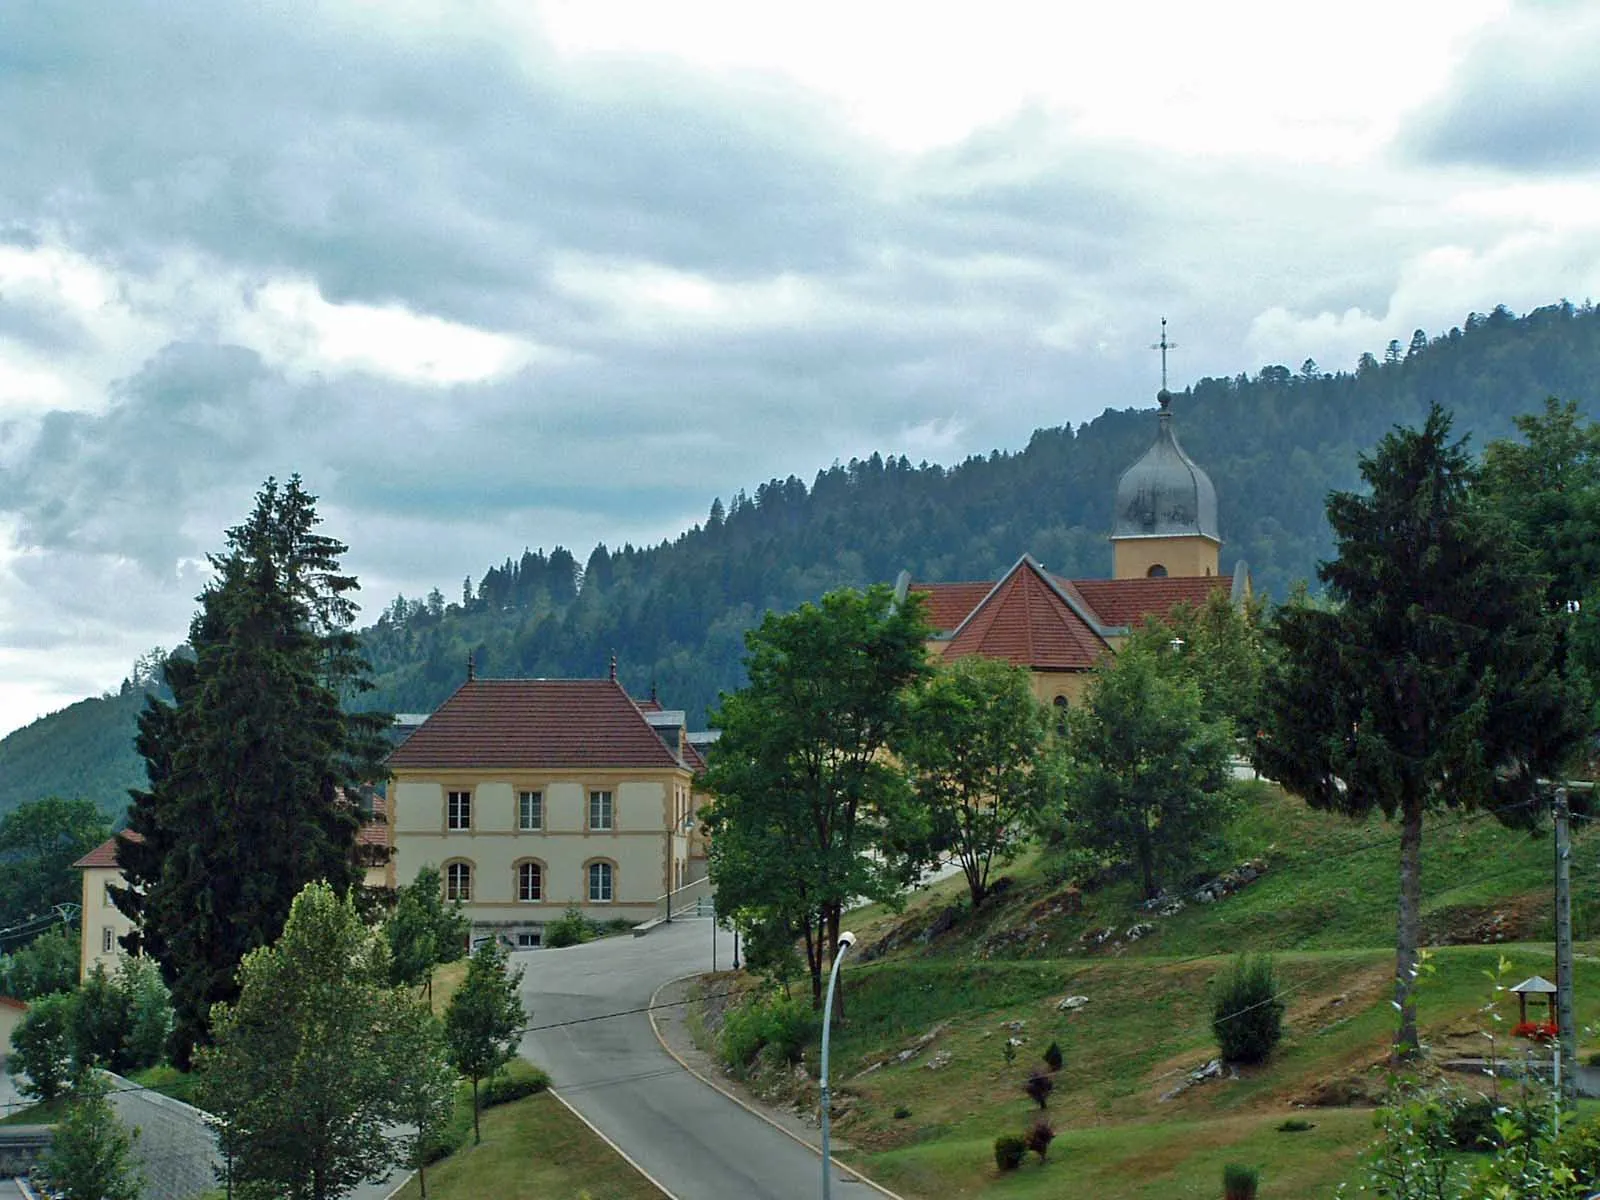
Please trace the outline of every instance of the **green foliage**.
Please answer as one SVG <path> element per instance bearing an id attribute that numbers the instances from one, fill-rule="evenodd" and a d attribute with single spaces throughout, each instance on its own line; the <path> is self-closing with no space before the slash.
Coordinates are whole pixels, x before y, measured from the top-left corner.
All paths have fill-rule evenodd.
<path id="1" fill-rule="evenodd" d="M 429 864 L 420 868 L 413 883 L 397 888 L 395 905 L 385 922 L 384 931 L 390 949 L 391 981 L 397 986 L 416 986 L 426 982 L 430 989 L 433 968 L 441 964 L 457 961 L 465 955 L 470 926 L 459 901 L 447 905 L 444 901 L 441 874 L 436 866 Z"/>
<path id="2" fill-rule="evenodd" d="M 1047 711 L 1033 696 L 1028 669 L 972 655 L 938 670 L 911 695 L 904 734 L 896 742 L 895 751 L 910 773 L 917 798 L 925 812 L 926 829 L 915 831 L 923 840 L 923 856 L 952 854 L 963 870 L 974 909 L 987 897 L 992 866 L 1009 862 L 1043 812 L 1059 803 L 1061 776 L 1052 753 Z"/>
<path id="3" fill-rule="evenodd" d="M 81 1065 L 105 1067 L 120 1072 L 130 1065 L 122 1061 L 127 1025 L 128 1010 L 103 964 L 97 964 L 75 993 L 71 1013 L 72 1040 L 75 1060 Z"/>
<path id="4" fill-rule="evenodd" d="M 19 1088 L 24 1094 L 42 1100 L 49 1100 L 62 1093 L 74 1074 L 72 1035 L 74 996 L 70 993 L 56 993 L 35 999 L 17 1025 L 11 1037 L 12 1051 L 6 1068 L 14 1075 L 22 1072 L 27 1077 L 19 1082 Z"/>
<path id="5" fill-rule="evenodd" d="M 73 990 L 79 979 L 80 945 L 78 931 L 59 925 L 40 935 L 27 945 L 11 954 L 0 957 L 0 993 L 23 1000 Z"/>
<path id="6" fill-rule="evenodd" d="M 1228 1163 L 1223 1170 L 1223 1187 L 1225 1200 L 1255 1200 L 1259 1184 L 1259 1170 L 1253 1167 L 1235 1163 Z"/>
<path id="7" fill-rule="evenodd" d="M 800 932 L 779 913 L 763 917 L 748 911 L 741 929 L 743 934 L 744 966 L 787 990 L 791 981 L 801 972 L 800 956 L 795 946 Z"/>
<path id="8" fill-rule="evenodd" d="M 1229 1063 L 1253 1064 L 1265 1061 L 1281 1038 L 1284 1005 L 1278 997 L 1278 986 L 1270 956 L 1241 954 L 1218 986 L 1212 1005 L 1212 1027 L 1222 1058 Z"/>
<path id="9" fill-rule="evenodd" d="M 1275 1127 L 1278 1132 L 1289 1133 L 1305 1132 L 1315 1128 L 1314 1123 L 1300 1118 L 1288 1118 Z"/>
<path id="10" fill-rule="evenodd" d="M 1401 822 L 1401 895 L 1396 943 L 1397 1054 L 1412 1053 L 1419 1043 L 1413 986 L 1420 935 L 1420 855 L 1424 811 L 1438 807 L 1486 807 L 1509 824 L 1531 825 L 1536 816 L 1538 778 L 1554 775 L 1584 733 L 1582 703 L 1556 663 L 1557 628 L 1533 564 L 1500 515 L 1474 497 L 1477 474 L 1460 442 L 1449 442 L 1450 417 L 1435 405 L 1420 430 L 1396 429 L 1360 465 L 1370 493 L 1334 493 L 1327 504 L 1339 554 L 1318 570 L 1337 606 L 1292 603 L 1279 610 L 1269 633 L 1275 651 L 1264 689 L 1263 732 L 1253 743 L 1256 766 L 1315 806 L 1361 815 L 1375 808 Z"/>
<path id="11" fill-rule="evenodd" d="M 1208 716 L 1198 684 L 1171 671 L 1161 654 L 1145 647 L 1129 646 L 1111 663 L 1097 671 L 1082 704 L 1070 711 L 1067 736 L 1068 770 L 1065 840 L 1136 863 L 1146 897 L 1158 895 L 1164 881 L 1175 882 L 1191 865 L 1202 846 L 1219 831 L 1230 813 L 1228 785 L 1233 732 L 1227 719 Z"/>
<path id="12" fill-rule="evenodd" d="M 494 939 L 489 939 L 472 954 L 464 980 L 451 999 L 445 1014 L 445 1032 L 451 1063 L 471 1082 L 474 1100 L 474 1142 L 481 1141 L 479 1083 L 512 1058 L 525 1019 L 520 997 L 522 969 L 508 970 L 506 950 Z"/>
<path id="13" fill-rule="evenodd" d="M 71 864 L 110 836 L 110 826 L 94 803 L 87 800 L 68 800 L 53 796 L 23 804 L 0 819 L 0 864 L 0 925 L 13 926 L 29 918 L 49 913 L 55 905 L 80 902 L 83 879 Z"/>
<path id="14" fill-rule="evenodd" d="M 1002 1172 L 1008 1172 L 1019 1168 L 1028 1150 L 1028 1144 L 1024 1138 L 1014 1135 L 1003 1135 L 996 1138 L 994 1144 L 994 1155 L 997 1168 Z"/>
<path id="15" fill-rule="evenodd" d="M 442 1024 L 427 1005 L 413 1003 L 401 1007 L 394 1015 L 391 1036 L 385 1049 L 395 1060 L 409 1065 L 393 1083 L 393 1112 L 405 1129 L 406 1161 L 418 1171 L 421 1178 L 420 1189 L 426 1195 L 426 1167 L 441 1134 L 448 1128 L 455 1110 L 458 1077 L 448 1060 L 448 1052 Z"/>
<path id="16" fill-rule="evenodd" d="M 120 1061 L 130 1070 L 153 1066 L 161 1061 L 173 1024 L 173 1015 L 169 993 L 157 967 L 150 959 L 127 957 L 119 963 L 115 984 L 116 991 L 126 1009 L 127 1015 Z"/>
<path id="17" fill-rule="evenodd" d="M 815 1039 L 820 1028 L 817 1015 L 804 1000 L 774 993 L 762 996 L 753 996 L 726 1013 L 719 1039 L 719 1051 L 725 1063 L 740 1071 L 750 1066 L 764 1050 L 777 1062 L 786 1064 L 800 1061 L 805 1046 Z"/>
<path id="18" fill-rule="evenodd" d="M 925 675 L 924 626 L 916 596 L 897 604 L 888 588 L 876 585 L 865 592 L 838 590 L 785 616 L 770 612 L 747 638 L 749 686 L 725 697 L 715 723 L 723 731 L 703 782 L 715 799 L 704 816 L 712 831 L 709 869 L 721 909 L 743 925 L 779 917 L 802 932 L 815 1007 L 821 1007 L 823 971 L 835 954 L 842 907 L 862 897 L 893 902 L 915 863 L 904 851 L 906 830 L 918 824 L 906 779 L 884 754 L 905 728 L 905 690 Z"/>
<path id="19" fill-rule="evenodd" d="M 591 939 L 592 931 L 589 923 L 584 917 L 576 904 L 569 904 L 561 917 L 548 923 L 544 928 L 542 941 L 546 948 L 562 948 L 585 943 Z"/>
<path id="20" fill-rule="evenodd" d="M 55 1125 L 52 1143 L 42 1162 L 43 1171 L 62 1200 L 138 1200 L 143 1193 L 143 1180 L 132 1153 L 137 1131 L 130 1133 L 119 1122 L 108 1099 L 109 1083 L 97 1072 L 87 1072 L 75 1083 L 67 1113 Z"/>
<path id="21" fill-rule="evenodd" d="M 389 985 L 387 945 L 379 932 L 364 925 L 354 901 L 321 882 L 307 885 L 293 902 L 282 935 L 272 944 L 252 951 L 240 966 L 238 1001 L 218 1004 L 211 1014 L 215 1044 L 200 1051 L 202 1105 L 223 1122 L 222 1144 L 231 1161 L 232 1176 L 270 1194 L 329 1200 L 388 1166 L 395 1152 L 385 1134 L 389 1124 L 430 1112 L 431 1089 L 443 1075 L 438 1045 L 410 995 Z"/>
<path id="22" fill-rule="evenodd" d="M 482 1106 L 487 1109 L 515 1101 L 548 1089 L 550 1082 L 548 1075 L 537 1067 L 514 1058 L 508 1062 L 502 1070 L 487 1080 L 482 1089 Z"/>
<path id="23" fill-rule="evenodd" d="M 1193 681 L 1199 689 L 1206 713 L 1229 717 L 1236 732 L 1249 733 L 1256 728 L 1267 656 L 1266 641 L 1262 625 L 1263 607 L 1259 599 L 1240 609 L 1225 591 L 1212 590 L 1201 605 L 1181 604 L 1160 620 L 1151 619 L 1131 636 L 1127 644 L 1163 657 L 1163 668 L 1170 674 Z"/>
<path id="24" fill-rule="evenodd" d="M 174 702 L 152 699 L 140 719 L 138 746 L 147 763 L 150 787 L 135 793 L 129 825 L 143 840 L 119 844 L 118 857 L 130 886 L 116 893 L 119 906 L 139 921 L 143 946 L 161 965 L 176 1007 L 175 1060 L 184 1066 L 193 1047 L 205 1039 L 211 1006 L 237 997 L 236 971 L 247 952 L 270 944 L 283 928 L 291 904 L 307 881 L 325 880 L 342 892 L 361 880 L 355 840 L 359 814 L 346 797 L 383 775 L 385 718 L 376 714 L 348 717 L 340 705 L 366 687 L 367 672 L 352 631 L 354 578 L 339 572 L 343 544 L 316 533 L 315 501 L 294 477 L 284 487 L 268 479 L 246 524 L 228 530 L 226 552 L 211 559 L 216 576 L 203 593 L 189 632 L 189 652 L 170 657 L 164 669 Z"/>
<path id="25" fill-rule="evenodd" d="M 1499 1105 L 1487 1097 L 1477 1096 L 1452 1101 L 1447 1108 L 1448 1131 L 1453 1145 L 1460 1150 L 1484 1152 L 1494 1150 L 1498 1143 L 1496 1120 Z"/>

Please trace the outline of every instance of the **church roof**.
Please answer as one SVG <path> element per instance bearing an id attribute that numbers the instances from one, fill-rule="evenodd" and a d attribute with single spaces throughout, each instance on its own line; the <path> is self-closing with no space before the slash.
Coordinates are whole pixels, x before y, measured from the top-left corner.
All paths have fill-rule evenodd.
<path id="1" fill-rule="evenodd" d="M 1024 556 L 969 612 L 950 637 L 943 656 L 947 661 L 976 654 L 1042 670 L 1089 670 L 1111 651 L 1107 641 L 1094 626 L 1092 616 L 1082 611 L 1030 556 Z M 938 585 L 924 585 L 916 589 L 930 595 L 936 593 Z M 952 589 L 949 600 L 962 594 L 953 590 L 971 585 L 945 585 Z"/>
<path id="2" fill-rule="evenodd" d="M 1158 397 L 1161 404 L 1157 437 L 1145 454 L 1122 474 L 1117 485 L 1112 539 L 1201 535 L 1220 543 L 1216 494 L 1211 480 L 1181 448 L 1171 427 L 1170 394 L 1163 388 Z"/>
<path id="3" fill-rule="evenodd" d="M 1057 581 L 1074 589 L 1104 626 L 1126 628 L 1137 626 L 1150 617 L 1165 617 L 1177 605 L 1186 603 L 1199 608 L 1213 591 L 1230 590 L 1232 579 L 1225 575 L 1189 577 L 1146 577 L 1106 580 Z"/>

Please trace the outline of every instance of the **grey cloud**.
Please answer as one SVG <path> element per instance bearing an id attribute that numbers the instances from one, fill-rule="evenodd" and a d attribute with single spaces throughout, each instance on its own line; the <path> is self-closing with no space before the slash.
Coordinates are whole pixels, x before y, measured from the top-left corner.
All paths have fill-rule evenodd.
<path id="1" fill-rule="evenodd" d="M 1492 28 L 1473 48 L 1441 97 L 1412 116 L 1397 142 L 1401 153 L 1422 162 L 1484 166 L 1508 171 L 1593 172 L 1600 164 L 1600 92 L 1595 85 L 1595 63 L 1600 60 L 1600 22 L 1583 19 L 1590 15 L 1581 4 L 1525 5 Z"/>

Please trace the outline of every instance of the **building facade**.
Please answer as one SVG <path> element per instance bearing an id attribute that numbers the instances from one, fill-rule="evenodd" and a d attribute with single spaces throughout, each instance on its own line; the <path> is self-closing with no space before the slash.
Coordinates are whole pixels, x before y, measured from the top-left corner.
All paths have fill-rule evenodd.
<path id="1" fill-rule="evenodd" d="M 440 870 L 446 901 L 459 901 L 476 937 L 494 935 L 522 948 L 542 944 L 544 926 L 574 906 L 589 920 L 642 922 L 655 916 L 662 899 L 705 875 L 704 848 L 694 828 L 696 774 L 703 761 L 687 737 L 682 714 L 635 702 L 614 678 L 597 680 L 469 679 L 390 756 L 389 804 L 393 870 L 397 884 L 409 885 L 426 865 Z"/>
<path id="2" fill-rule="evenodd" d="M 86 979 L 97 964 L 103 965 L 108 973 L 114 972 L 127 951 L 123 949 L 122 939 L 134 931 L 135 924 L 116 907 L 111 898 L 111 887 L 124 887 L 124 878 L 117 862 L 116 851 L 119 838 L 139 839 L 137 833 L 125 832 L 108 839 L 72 865 L 82 872 L 80 979 Z"/>

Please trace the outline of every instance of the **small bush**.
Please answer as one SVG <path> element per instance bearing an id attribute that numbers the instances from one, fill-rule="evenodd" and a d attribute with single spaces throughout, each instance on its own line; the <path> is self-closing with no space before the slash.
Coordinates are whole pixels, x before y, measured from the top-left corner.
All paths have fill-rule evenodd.
<path id="1" fill-rule="evenodd" d="M 1313 1123 L 1299 1118 L 1288 1118 L 1276 1127 L 1278 1132 L 1291 1133 L 1309 1131 L 1315 1127 Z"/>
<path id="2" fill-rule="evenodd" d="M 549 1085 L 548 1075 L 540 1069 L 519 1059 L 512 1059 L 502 1071 L 485 1082 L 481 1090 L 481 1104 L 485 1109 L 508 1103 L 544 1091 Z"/>
<path id="3" fill-rule="evenodd" d="M 1012 1135 L 1003 1135 L 996 1139 L 994 1145 L 994 1155 L 997 1168 L 1003 1172 L 1019 1169 L 1028 1148 L 1025 1138 Z"/>
<path id="4" fill-rule="evenodd" d="M 1014 1064 L 1016 1057 L 1016 1047 L 1009 1038 L 1003 1043 L 1002 1050 L 1003 1058 L 1008 1066 Z"/>
<path id="5" fill-rule="evenodd" d="M 1259 1183 L 1259 1170 L 1239 1164 L 1227 1164 L 1223 1171 L 1224 1200 L 1255 1200 Z"/>
<path id="6" fill-rule="evenodd" d="M 1249 1064 L 1262 1062 L 1268 1057 L 1282 1036 L 1283 1003 L 1277 997 L 1277 988 L 1271 957 L 1244 954 L 1239 957 L 1218 990 L 1214 1003 L 1212 1027 L 1223 1059 L 1231 1063 Z"/>
<path id="7" fill-rule="evenodd" d="M 1064 1061 L 1062 1053 L 1057 1042 L 1053 1040 L 1042 1056 L 1044 1061 L 1053 1073 L 1061 1070 Z"/>
<path id="8" fill-rule="evenodd" d="M 912 1114 L 911 1109 L 903 1105 L 895 1107 L 893 1114 L 895 1120 L 903 1120 L 909 1118 Z"/>
<path id="9" fill-rule="evenodd" d="M 1048 1120 L 1040 1118 L 1028 1133 L 1026 1140 L 1027 1149 L 1037 1154 L 1042 1164 L 1046 1161 L 1049 1147 L 1056 1135 L 1053 1128 Z"/>
<path id="10" fill-rule="evenodd" d="M 1054 1089 L 1055 1083 L 1051 1075 L 1044 1071 L 1035 1068 L 1024 1085 L 1025 1092 L 1038 1106 L 1042 1110 L 1047 1108 L 1048 1099 Z"/>
<path id="11" fill-rule="evenodd" d="M 561 917 L 547 924 L 543 932 L 543 944 L 550 948 L 561 948 L 585 943 L 593 938 L 590 924 L 582 915 L 576 905 L 569 905 Z"/>
<path id="12" fill-rule="evenodd" d="M 720 1051 L 724 1061 L 736 1069 L 746 1068 L 764 1051 L 781 1063 L 798 1063 L 805 1047 L 815 1035 L 818 1019 L 805 1001 L 797 997 L 774 995 L 752 998 L 726 1014 L 719 1040 Z"/>

